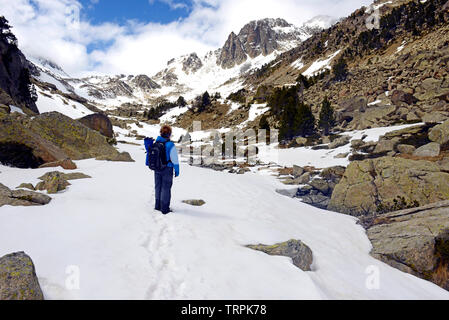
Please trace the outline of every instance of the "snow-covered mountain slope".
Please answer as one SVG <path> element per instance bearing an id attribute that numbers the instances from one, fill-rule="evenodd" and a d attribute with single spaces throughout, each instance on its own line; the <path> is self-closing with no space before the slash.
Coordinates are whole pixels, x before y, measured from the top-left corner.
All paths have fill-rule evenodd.
<path id="1" fill-rule="evenodd" d="M 245 74 L 250 73 L 275 59 L 282 53 L 295 47 L 310 37 L 323 25 L 324 18 L 317 18 L 319 22 L 301 27 L 294 26 L 282 19 L 267 19 L 252 21 L 243 27 L 237 35 L 231 33 L 239 44 L 240 52 L 233 51 L 234 43 L 226 43 L 222 48 L 209 52 L 201 58 L 195 53 L 171 59 L 165 68 L 152 77 L 145 75 L 118 75 L 114 76 L 94 75 L 82 78 L 73 78 L 66 74 L 59 66 L 52 62 L 41 58 L 30 58 L 34 66 L 33 75 L 39 81 L 52 84 L 63 93 L 74 94 L 87 100 L 101 109 L 119 106 L 124 103 L 147 105 L 152 105 L 154 101 L 162 99 L 175 100 L 181 95 L 189 100 L 207 90 L 212 93 L 219 92 L 225 97 L 243 86 L 241 78 Z"/>
<path id="2" fill-rule="evenodd" d="M 66 192 L 57 194 L 49 205 L 41 207 L 3 207 L 0 217 L 0 255 L 23 250 L 33 258 L 45 298 L 50 299 L 449 299 L 449 293 L 436 285 L 395 269 L 369 256 L 371 245 L 363 229 L 353 217 L 317 209 L 276 193 L 275 189 L 281 186 L 272 176 L 255 174 L 233 175 L 185 165 L 181 165 L 181 176 L 175 182 L 173 192 L 173 215 L 163 216 L 152 209 L 153 176 L 144 165 L 145 154 L 142 146 L 120 145 L 121 151 L 129 151 L 137 163 L 102 162 L 93 160 L 76 161 L 79 171 L 92 176 L 92 179 L 75 180 Z M 314 261 L 311 272 L 304 272 L 294 266 L 290 258 L 271 256 L 245 248 L 249 244 L 276 244 L 291 239 L 301 239 L 313 250 Z M 52 169 L 22 170 L 2 166 L 2 183 L 12 188 L 25 181 L 35 183 L 38 177 Z M 379 270 L 379 288 L 371 289 L 367 285 L 371 270 Z M 199 197 L 207 202 L 203 207 L 190 207 L 180 201 Z M 79 275 L 79 289 L 68 286 L 75 275 Z"/>

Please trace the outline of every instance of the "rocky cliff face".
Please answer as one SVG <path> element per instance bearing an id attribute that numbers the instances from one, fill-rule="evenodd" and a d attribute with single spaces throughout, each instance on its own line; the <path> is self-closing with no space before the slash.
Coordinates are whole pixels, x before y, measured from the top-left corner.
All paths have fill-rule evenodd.
<path id="1" fill-rule="evenodd" d="M 186 57 L 185 58 L 182 63 L 183 67 L 182 69 L 186 74 L 193 73 L 194 73 L 200 69 L 203 65 L 203 64 L 201 60 L 196 53 L 192 53 Z"/>
<path id="2" fill-rule="evenodd" d="M 254 58 L 260 55 L 266 56 L 277 50 L 281 51 L 289 47 L 293 47 L 297 45 L 303 40 L 307 39 L 311 34 L 303 28 L 298 28 L 284 20 L 279 19 L 267 19 L 252 21 L 244 26 L 237 36 L 233 31 L 229 36 L 225 44 L 221 50 L 220 56 L 217 63 L 224 68 L 230 68 L 246 61 L 248 57 Z"/>
<path id="3" fill-rule="evenodd" d="M 28 63 L 25 57 L 17 47 L 17 44 L 15 38 L 9 30 L 3 30 L 0 34 L 0 104 L 9 106 L 12 105 L 30 110 L 35 113 L 39 113 L 35 103 L 35 98 L 33 92 L 33 88 L 30 79 L 30 73 L 28 67 Z"/>
<path id="4" fill-rule="evenodd" d="M 247 55 L 245 51 L 244 47 L 238 36 L 233 32 L 229 36 L 226 42 L 221 51 L 218 63 L 220 65 L 224 68 L 231 68 L 244 62 L 247 60 Z"/>

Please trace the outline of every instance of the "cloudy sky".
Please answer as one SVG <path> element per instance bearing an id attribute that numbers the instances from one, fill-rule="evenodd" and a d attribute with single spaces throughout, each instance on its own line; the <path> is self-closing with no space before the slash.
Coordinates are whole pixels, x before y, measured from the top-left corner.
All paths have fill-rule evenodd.
<path id="1" fill-rule="evenodd" d="M 91 72 L 110 74 L 147 74 L 152 75 L 164 67 L 169 59 L 184 54 L 195 52 L 202 54 L 222 46 L 231 31 L 238 32 L 243 25 L 252 20 L 268 17 L 274 18 L 281 17 L 292 23 L 299 25 L 317 15 L 328 15 L 338 17 L 346 16 L 359 7 L 370 4 L 372 0 L 127 0 L 0 0 L 0 14 L 5 16 L 13 27 L 13 31 L 19 39 L 19 46 L 27 56 L 42 57 L 55 62 L 71 75 L 78 76 Z"/>

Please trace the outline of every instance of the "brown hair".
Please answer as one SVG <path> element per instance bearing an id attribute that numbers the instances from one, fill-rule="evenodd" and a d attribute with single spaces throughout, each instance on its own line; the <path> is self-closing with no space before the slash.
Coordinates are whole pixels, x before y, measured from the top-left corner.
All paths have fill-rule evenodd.
<path id="1" fill-rule="evenodd" d="M 169 126 L 167 125 L 163 125 L 165 126 L 162 126 L 160 131 L 161 137 L 166 138 L 170 138 L 172 134 L 172 128 Z"/>

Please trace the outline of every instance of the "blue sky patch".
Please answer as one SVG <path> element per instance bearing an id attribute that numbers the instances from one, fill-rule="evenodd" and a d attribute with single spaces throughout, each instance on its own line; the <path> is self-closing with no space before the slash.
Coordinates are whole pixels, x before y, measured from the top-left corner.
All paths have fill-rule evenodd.
<path id="1" fill-rule="evenodd" d="M 191 11 L 191 1 L 187 0 L 168 0 L 164 1 L 160 0 L 133 0 L 129 1 L 117 0 L 100 0 L 96 1 L 88 0 L 81 0 L 83 7 L 82 15 L 87 20 L 94 24 L 109 22 L 115 23 L 123 25 L 129 20 L 136 20 L 143 23 L 149 23 L 149 22 L 165 24 L 187 17 Z"/>

